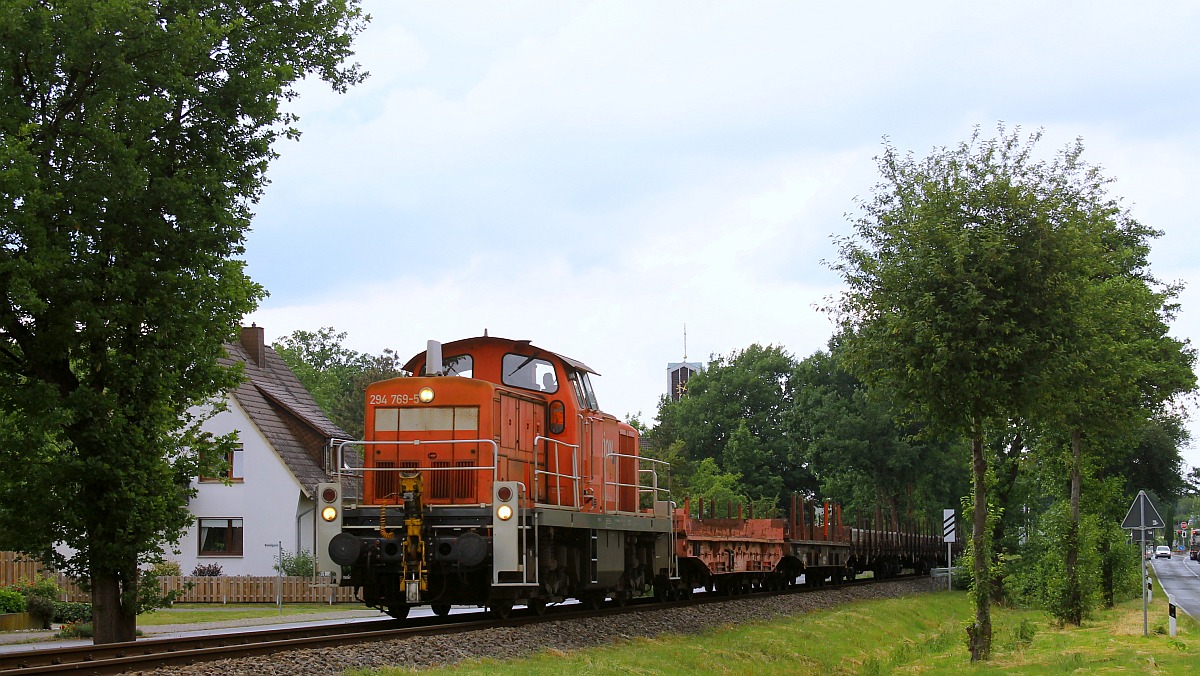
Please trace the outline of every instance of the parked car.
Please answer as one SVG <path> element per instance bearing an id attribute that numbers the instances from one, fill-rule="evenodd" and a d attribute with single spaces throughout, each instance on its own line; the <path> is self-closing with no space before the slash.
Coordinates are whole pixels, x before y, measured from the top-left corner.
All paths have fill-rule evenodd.
<path id="1" fill-rule="evenodd" d="M 1165 545 L 1161 545 L 1156 547 L 1155 552 L 1155 558 L 1171 558 L 1171 551 L 1169 547 Z"/>

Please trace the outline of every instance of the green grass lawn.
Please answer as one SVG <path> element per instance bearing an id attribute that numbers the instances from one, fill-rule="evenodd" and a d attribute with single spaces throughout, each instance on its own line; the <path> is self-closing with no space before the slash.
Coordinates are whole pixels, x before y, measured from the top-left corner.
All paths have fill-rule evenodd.
<path id="1" fill-rule="evenodd" d="M 276 604 L 231 604 L 177 603 L 171 608 L 164 608 L 137 616 L 138 627 L 215 622 L 255 618 L 277 617 L 281 614 Z M 284 617 L 291 616 L 354 610 L 370 610 L 360 603 L 346 603 L 338 604 L 315 603 L 311 604 L 284 604 L 283 609 Z"/>
<path id="2" fill-rule="evenodd" d="M 1059 627 L 1042 612 L 993 608 L 993 658 L 987 663 L 971 664 L 965 642 L 964 623 L 974 618 L 965 592 L 946 592 L 879 601 L 861 602 L 766 623 L 739 626 L 694 637 L 667 636 L 651 639 L 636 639 L 611 646 L 568 653 L 554 651 L 515 661 L 474 661 L 432 673 L 481 674 L 618 674 L 623 675 L 713 673 L 742 674 L 945 674 L 1170 673 L 1200 666 L 1200 626 L 1180 612 L 1177 638 L 1167 636 L 1167 606 L 1160 589 L 1149 611 L 1150 636 L 1144 638 L 1140 598 L 1097 613 L 1081 627 Z M 401 674 L 410 671 L 385 670 L 355 674 Z"/>

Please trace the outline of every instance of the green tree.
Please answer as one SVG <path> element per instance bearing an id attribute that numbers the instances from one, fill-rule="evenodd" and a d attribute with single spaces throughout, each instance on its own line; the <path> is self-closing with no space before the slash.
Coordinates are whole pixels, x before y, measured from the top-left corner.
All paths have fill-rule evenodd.
<path id="1" fill-rule="evenodd" d="M 1059 429 L 1059 436 L 1069 436 L 1068 525 L 1054 530 L 1063 535 L 1065 592 L 1058 597 L 1067 606 L 1055 609 L 1064 620 L 1078 626 L 1091 606 L 1086 599 L 1095 597 L 1082 587 L 1080 576 L 1082 497 L 1085 443 L 1091 455 L 1105 455 L 1109 443 L 1179 393 L 1195 388 L 1191 354 L 1185 344 L 1168 336 L 1168 325 L 1178 288 L 1159 285 L 1148 273 L 1148 239 L 1158 234 L 1135 221 L 1107 192 L 1108 179 L 1081 160 L 1083 145 L 1077 142 L 1065 151 L 1061 169 L 1045 178 L 1053 183 L 1057 229 L 1071 238 L 1074 264 L 1060 271 L 1060 293 L 1072 300 L 1074 307 L 1061 334 L 1059 355 L 1049 365 L 1048 379 L 1056 386 L 1039 390 L 1049 400 L 1040 408 L 1038 424 Z"/>
<path id="2" fill-rule="evenodd" d="M 692 477 L 688 496 L 696 501 L 703 500 L 705 506 L 705 514 L 720 517 L 731 517 L 736 515 L 737 505 L 748 505 L 752 502 L 744 492 L 739 475 L 721 471 L 716 461 L 712 458 L 705 458 L 698 465 Z"/>
<path id="3" fill-rule="evenodd" d="M 190 520 L 185 508 L 189 479 L 206 470 L 232 441 L 200 434 L 189 411 L 235 384 L 239 373 L 218 366 L 223 346 L 264 292 L 247 278 L 240 258 L 253 203 L 261 194 L 274 140 L 298 134 L 282 104 L 295 96 L 294 82 L 315 73 L 341 91 L 362 78 L 355 66 L 344 66 L 353 36 L 365 25 L 357 0 L 316 0 L 301 3 L 116 0 L 13 0 L 0 11 L 0 289 L 0 428 L 8 433 L 0 447 L 0 538 L 5 546 L 38 555 L 91 585 L 96 643 L 134 640 L 139 563 L 155 559 L 165 542 L 175 541 Z M 66 545 L 72 552 L 60 556 L 54 545 Z"/>
<path id="4" fill-rule="evenodd" d="M 656 426 L 648 435 L 655 447 L 664 449 L 681 440 L 691 462 L 713 459 L 722 471 L 741 476 L 742 487 L 754 498 L 779 497 L 786 493 L 812 493 L 816 485 L 788 436 L 786 421 L 792 402 L 791 376 L 795 366 L 793 358 L 780 347 L 754 344 L 744 350 L 713 359 L 704 370 L 689 379 L 687 393 L 678 401 L 661 399 Z"/>
<path id="5" fill-rule="evenodd" d="M 820 482 L 823 495 L 839 500 L 845 513 L 872 515 L 875 527 L 899 530 L 902 522 L 910 523 L 936 515 L 940 519 L 941 509 L 956 505 L 968 486 L 964 446 L 959 440 L 949 443 L 922 433 L 922 427 L 914 422 L 902 425 L 892 397 L 880 391 L 871 392 L 866 384 L 840 367 L 834 353 L 841 348 L 832 340 L 830 352 L 819 351 L 799 363 L 793 377 L 794 403 L 790 420 L 791 438 L 801 449 L 801 453 Z"/>
<path id="6" fill-rule="evenodd" d="M 323 327 L 315 333 L 298 329 L 272 346 L 334 423 L 355 438 L 363 438 L 366 387 L 374 382 L 404 375 L 396 353 L 386 348 L 379 356 L 362 353 L 344 347 L 346 332 L 338 333 L 331 327 Z"/>
<path id="7" fill-rule="evenodd" d="M 1039 134 L 1025 141 L 1001 127 L 999 139 L 981 140 L 978 132 L 955 148 L 940 148 L 921 161 L 887 146 L 878 163 L 882 178 L 854 224 L 854 235 L 840 241 L 840 260 L 833 265 L 849 286 L 832 307 L 846 336 L 844 364 L 871 386 L 884 386 L 936 432 L 970 438 L 972 450 L 972 594 L 976 620 L 967 629 L 972 660 L 988 659 L 991 646 L 990 594 L 992 555 L 988 523 L 988 458 L 984 445 L 989 431 L 1036 410 L 1049 366 L 1058 353 L 1074 307 L 1075 266 L 1072 233 L 1059 225 L 1075 217 L 1063 197 L 1064 183 L 1053 178 L 1067 171 L 1061 158 L 1049 164 L 1033 157 Z"/>

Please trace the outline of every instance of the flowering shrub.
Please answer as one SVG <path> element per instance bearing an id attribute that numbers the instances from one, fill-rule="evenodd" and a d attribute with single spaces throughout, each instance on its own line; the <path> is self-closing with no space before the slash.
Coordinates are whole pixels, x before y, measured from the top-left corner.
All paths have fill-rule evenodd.
<path id="1" fill-rule="evenodd" d="M 89 622 L 71 622 L 62 625 L 58 634 L 59 638 L 89 638 L 93 636 L 93 625 Z"/>
<path id="2" fill-rule="evenodd" d="M 214 577 L 222 575 L 222 568 L 219 563 L 198 564 L 191 573 L 192 576 L 205 576 Z"/>

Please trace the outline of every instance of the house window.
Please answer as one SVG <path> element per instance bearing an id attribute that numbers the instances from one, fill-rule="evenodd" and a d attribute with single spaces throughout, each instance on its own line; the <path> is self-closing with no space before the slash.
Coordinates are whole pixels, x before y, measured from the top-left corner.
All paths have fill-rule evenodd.
<path id="1" fill-rule="evenodd" d="M 226 455 L 224 461 L 224 467 L 218 471 L 217 476 L 207 477 L 201 475 L 200 480 L 204 482 L 215 482 L 228 480 L 237 483 L 243 481 L 244 463 L 244 450 L 243 445 L 239 443 L 230 451 Z"/>
<path id="2" fill-rule="evenodd" d="M 243 535 L 242 518 L 200 518 L 199 523 L 199 556 L 241 556 L 243 552 Z"/>

